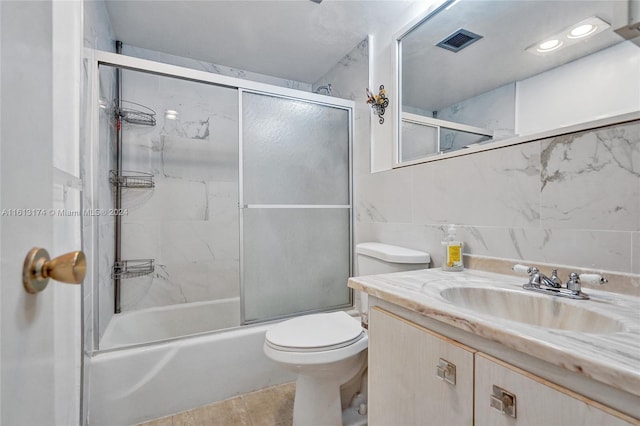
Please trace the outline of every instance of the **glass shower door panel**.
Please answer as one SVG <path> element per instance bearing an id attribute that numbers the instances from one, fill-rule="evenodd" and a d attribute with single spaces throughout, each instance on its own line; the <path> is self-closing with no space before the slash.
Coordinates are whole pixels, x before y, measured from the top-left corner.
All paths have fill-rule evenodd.
<path id="1" fill-rule="evenodd" d="M 346 283 L 349 276 L 349 209 L 283 209 L 263 208 L 244 210 L 244 294 L 245 322 L 252 322 L 300 312 L 319 310 L 349 304 L 349 293 Z"/>
<path id="2" fill-rule="evenodd" d="M 349 123 L 347 110 L 295 100 L 244 92 L 243 97 L 244 204 L 300 204 L 349 205 Z"/>
<path id="3" fill-rule="evenodd" d="M 97 208 L 113 207 L 119 196 L 124 214 L 117 217 L 97 217 L 100 283 L 97 318 L 101 350 L 232 327 L 240 325 L 239 153 L 239 93 L 237 89 L 146 72 L 100 65 L 100 143 L 96 150 L 97 178 Z M 143 332 L 122 334 L 122 330 L 129 330 L 130 321 L 144 321 L 154 311 L 153 327 Z M 120 261 L 127 261 L 128 270 L 119 265 L 117 276 L 112 276 L 117 253 Z M 117 161 L 117 127 L 121 130 L 121 162 Z M 124 314 L 137 310 L 141 316 L 113 315 L 118 303 Z M 116 74 L 120 74 L 120 91 L 115 88 Z M 120 102 L 112 101 L 117 92 L 121 93 Z"/>
<path id="4" fill-rule="evenodd" d="M 243 215 L 242 284 L 245 322 L 252 322 L 305 312 L 345 306 L 350 302 L 346 284 L 350 271 L 350 174 L 349 163 L 350 131 L 348 110 L 326 105 L 260 94 L 244 92 L 242 100 Z"/>

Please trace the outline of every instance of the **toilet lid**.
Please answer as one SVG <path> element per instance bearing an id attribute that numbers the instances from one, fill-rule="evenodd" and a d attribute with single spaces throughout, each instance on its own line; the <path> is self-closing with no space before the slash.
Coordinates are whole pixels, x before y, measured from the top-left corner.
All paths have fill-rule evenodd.
<path id="1" fill-rule="evenodd" d="M 266 332 L 266 341 L 273 346 L 286 350 L 306 351 L 315 350 L 326 350 L 340 348 L 360 339 L 364 332 L 359 322 L 343 311 L 307 315 L 284 321 Z"/>

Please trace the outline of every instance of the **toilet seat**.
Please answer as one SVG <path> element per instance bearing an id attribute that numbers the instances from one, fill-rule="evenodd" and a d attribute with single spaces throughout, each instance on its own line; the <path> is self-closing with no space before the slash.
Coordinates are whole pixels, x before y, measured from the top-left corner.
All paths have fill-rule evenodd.
<path id="1" fill-rule="evenodd" d="M 295 352 L 313 352 L 333 350 L 348 346 L 363 338 L 364 332 L 359 322 L 349 315 L 342 311 L 307 315 L 285 321 L 267 331 L 265 342 L 274 349 Z"/>
<path id="2" fill-rule="evenodd" d="M 353 344 L 364 337 L 364 330 L 359 335 L 352 339 L 348 341 L 328 346 L 314 347 L 303 348 L 277 345 L 273 343 L 268 340 L 265 341 L 267 345 L 274 349 L 287 352 L 317 352 L 333 350 L 342 348 Z"/>

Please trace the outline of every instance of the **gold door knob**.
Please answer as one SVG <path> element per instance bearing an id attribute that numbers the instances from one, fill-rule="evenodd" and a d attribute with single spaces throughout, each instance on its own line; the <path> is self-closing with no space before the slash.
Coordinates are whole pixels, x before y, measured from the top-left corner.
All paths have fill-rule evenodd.
<path id="1" fill-rule="evenodd" d="M 79 284 L 83 281 L 86 271 L 86 259 L 83 251 L 76 251 L 64 254 L 51 260 L 47 251 L 41 248 L 34 247 L 26 256 L 23 268 L 23 284 L 26 291 L 33 294 L 42 291 L 47 285 L 50 278 L 62 282 L 72 284 Z"/>

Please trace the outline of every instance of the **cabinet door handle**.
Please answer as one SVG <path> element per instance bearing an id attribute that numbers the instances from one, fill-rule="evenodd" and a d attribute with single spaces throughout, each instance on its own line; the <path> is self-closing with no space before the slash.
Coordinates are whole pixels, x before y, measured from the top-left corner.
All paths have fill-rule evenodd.
<path id="1" fill-rule="evenodd" d="M 448 361 L 441 358 L 440 357 L 436 371 L 436 375 L 442 380 L 454 385 L 456 384 L 456 368 L 455 364 L 451 363 Z"/>
<path id="2" fill-rule="evenodd" d="M 493 384 L 493 390 L 492 394 L 490 398 L 490 406 L 502 413 L 511 417 L 516 418 L 516 395 L 501 388 Z"/>

